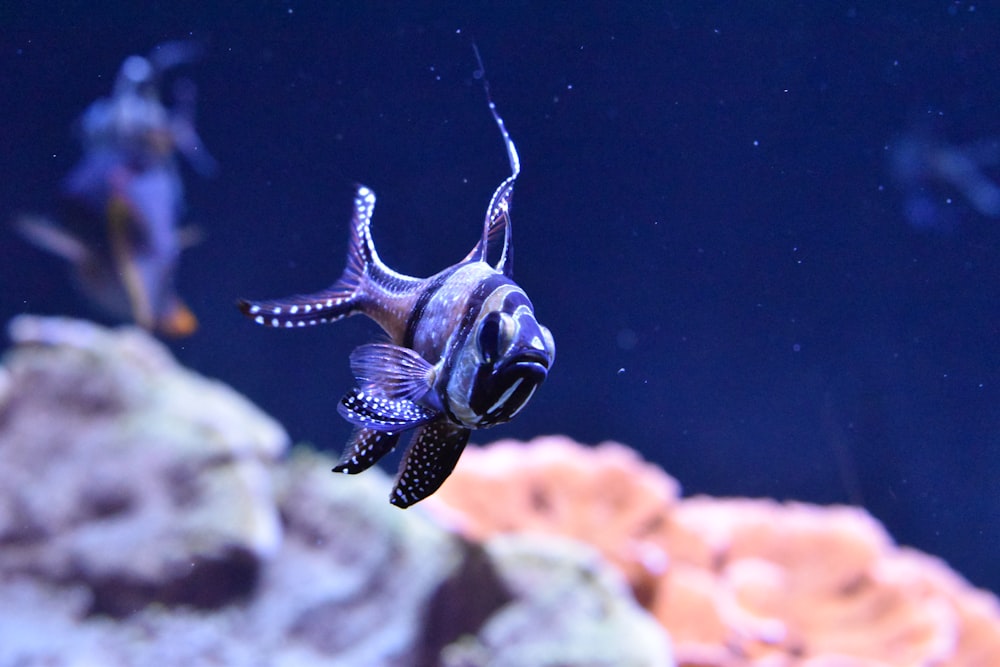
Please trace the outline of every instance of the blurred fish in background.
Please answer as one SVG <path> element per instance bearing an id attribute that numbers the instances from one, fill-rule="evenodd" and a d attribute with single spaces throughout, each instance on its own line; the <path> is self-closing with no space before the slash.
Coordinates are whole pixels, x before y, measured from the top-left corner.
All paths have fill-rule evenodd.
<path id="1" fill-rule="evenodd" d="M 171 108 L 164 105 L 161 95 L 164 74 L 177 66 L 195 61 L 202 49 L 192 42 L 168 42 L 155 47 L 148 57 L 130 55 L 121 66 L 110 97 L 98 99 L 86 109 L 77 126 L 85 155 L 62 183 L 58 197 L 57 222 L 39 215 L 22 215 L 14 221 L 15 228 L 32 243 L 69 261 L 82 292 L 111 316 L 133 322 L 150 331 L 173 337 L 188 336 L 197 329 L 197 318 L 175 293 L 175 273 L 181 250 L 198 241 L 198 231 L 178 226 L 184 209 L 184 192 L 176 154 L 180 153 L 197 173 L 207 177 L 216 171 L 216 163 L 204 147 L 194 127 L 195 87 L 191 81 L 181 78 L 173 83 Z"/>
<path id="2" fill-rule="evenodd" d="M 951 233 L 958 224 L 957 204 L 962 203 L 980 215 L 989 218 L 1000 218 L 1000 181 L 989 173 L 989 169 L 1000 166 L 1000 138 L 987 138 L 960 145 L 948 143 L 923 127 L 905 133 L 892 143 L 889 154 L 889 171 L 904 197 L 904 213 L 909 224 L 915 229 L 939 233 Z"/>

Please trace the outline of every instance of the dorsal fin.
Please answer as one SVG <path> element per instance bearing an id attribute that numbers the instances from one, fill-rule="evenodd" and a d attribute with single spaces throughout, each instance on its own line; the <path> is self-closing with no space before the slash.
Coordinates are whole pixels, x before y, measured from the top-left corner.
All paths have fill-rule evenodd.
<path id="1" fill-rule="evenodd" d="M 503 235 L 502 249 L 495 268 L 511 278 L 513 261 L 512 234 L 510 215 L 510 207 L 513 194 L 514 184 L 520 172 L 520 162 L 516 147 L 508 132 L 502 119 L 497 111 L 491 95 L 488 81 L 485 77 L 485 71 L 477 46 L 472 44 L 479 67 L 474 76 L 482 80 L 490 112 L 503 138 L 511 170 L 511 174 L 496 189 L 490 201 L 486 215 L 481 239 L 464 261 L 487 261 L 491 247 L 495 247 L 499 242 L 501 231 Z"/>

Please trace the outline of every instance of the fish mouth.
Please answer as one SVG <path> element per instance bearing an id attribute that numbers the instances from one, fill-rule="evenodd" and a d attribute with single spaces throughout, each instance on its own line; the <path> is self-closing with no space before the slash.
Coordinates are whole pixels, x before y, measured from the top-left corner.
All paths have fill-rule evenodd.
<path id="1" fill-rule="evenodd" d="M 493 425 L 511 420 L 524 408 L 538 387 L 547 377 L 547 367 L 544 359 L 523 360 L 519 359 L 506 364 L 494 377 L 496 382 L 493 386 L 493 404 L 486 408 L 479 423 L 480 427 Z"/>
<path id="2" fill-rule="evenodd" d="M 498 375 L 522 378 L 526 382 L 537 386 L 546 379 L 550 361 L 545 355 L 534 352 L 528 352 L 520 355 L 503 365 L 499 370 Z"/>
<path id="3" fill-rule="evenodd" d="M 537 349 L 529 348 L 507 358 L 504 362 L 493 367 L 481 367 L 469 405 L 479 417 L 476 427 L 481 428 L 509 421 L 524 408 L 540 384 L 546 379 L 551 358 Z"/>
<path id="4" fill-rule="evenodd" d="M 543 352 L 533 348 L 529 348 L 517 353 L 504 368 L 522 368 L 527 369 L 534 366 L 540 367 L 546 374 L 551 364 L 551 358 Z"/>

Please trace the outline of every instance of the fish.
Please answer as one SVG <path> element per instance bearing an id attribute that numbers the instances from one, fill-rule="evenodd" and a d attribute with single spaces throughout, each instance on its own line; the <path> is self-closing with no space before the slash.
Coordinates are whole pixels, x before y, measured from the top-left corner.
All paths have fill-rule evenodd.
<path id="1" fill-rule="evenodd" d="M 390 504 L 405 509 L 434 493 L 452 472 L 473 430 L 488 428 L 510 421 L 522 411 L 549 373 L 555 358 L 555 342 L 549 329 L 539 323 L 527 294 L 512 278 L 513 260 L 510 211 L 514 185 L 521 171 L 518 153 L 483 78 L 489 109 L 503 139 L 511 172 L 492 193 L 479 240 L 464 259 L 426 279 L 395 272 L 380 259 L 370 231 L 376 199 L 374 192 L 363 184 L 356 187 L 346 268 L 330 288 L 314 293 L 269 300 L 238 300 L 239 310 L 258 324 L 282 330 L 331 323 L 352 315 L 365 315 L 377 323 L 390 340 L 362 345 L 350 353 L 349 364 L 358 383 L 339 400 L 338 413 L 356 428 L 333 472 L 356 474 L 368 469 L 394 448 L 404 433 L 412 432 L 390 494 Z"/>
<path id="2" fill-rule="evenodd" d="M 168 42 L 155 47 L 148 57 L 131 55 L 122 63 L 110 97 L 98 99 L 88 107 L 77 123 L 84 154 L 59 187 L 57 221 L 39 214 L 23 214 L 14 219 L 14 228 L 29 242 L 68 261 L 81 290 L 99 307 L 115 318 L 131 321 L 146 329 L 171 337 L 190 336 L 198 327 L 197 319 L 175 291 L 176 268 L 181 251 L 197 242 L 200 235 L 195 229 L 178 225 L 184 209 L 183 185 L 175 155 L 179 153 L 202 175 L 212 175 L 216 166 L 193 126 L 194 85 L 179 79 L 174 91 L 175 106 L 168 109 L 161 100 L 160 85 L 166 71 L 196 58 L 200 50 L 194 43 Z"/>

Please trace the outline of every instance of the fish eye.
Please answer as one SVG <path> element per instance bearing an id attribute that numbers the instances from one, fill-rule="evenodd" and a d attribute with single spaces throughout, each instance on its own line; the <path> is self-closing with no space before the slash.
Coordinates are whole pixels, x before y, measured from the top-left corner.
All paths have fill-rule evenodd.
<path id="1" fill-rule="evenodd" d="M 480 326 L 477 341 L 480 354 L 485 363 L 493 363 L 499 359 L 509 346 L 514 337 L 515 325 L 513 317 L 508 314 L 495 311 L 488 314 L 483 320 Z"/>

